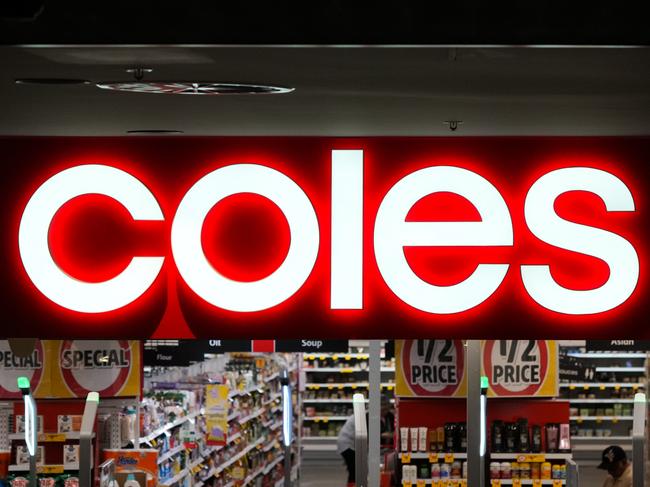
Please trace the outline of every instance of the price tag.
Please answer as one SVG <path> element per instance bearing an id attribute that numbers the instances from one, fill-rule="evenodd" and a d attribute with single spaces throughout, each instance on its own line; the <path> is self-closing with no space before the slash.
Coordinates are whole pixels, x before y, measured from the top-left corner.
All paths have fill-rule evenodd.
<path id="1" fill-rule="evenodd" d="M 64 466 L 62 465 L 47 465 L 45 466 L 41 466 L 37 467 L 37 472 L 43 474 L 62 474 L 64 471 Z"/>
<path id="2" fill-rule="evenodd" d="M 448 464 L 453 463 L 454 459 L 454 454 L 452 453 L 446 453 L 444 457 L 444 462 Z"/>
<path id="3" fill-rule="evenodd" d="M 467 481 L 464 479 L 463 478 L 460 482 L 460 486 L 463 487 L 467 487 Z"/>
<path id="4" fill-rule="evenodd" d="M 492 479 L 491 482 L 491 486 L 494 487 L 501 487 L 501 480 L 499 479 Z"/>
<path id="5" fill-rule="evenodd" d="M 570 385 L 569 388 L 569 390 L 575 390 L 576 386 L 574 385 Z"/>
<path id="6" fill-rule="evenodd" d="M 458 487 L 459 485 L 459 480 L 455 479 L 452 479 L 451 482 L 451 486 L 454 487 Z"/>
<path id="7" fill-rule="evenodd" d="M 612 419 L 612 423 L 615 424 L 619 422 L 619 418 L 617 417 L 613 417 Z"/>
<path id="8" fill-rule="evenodd" d="M 328 385 L 327 388 L 329 390 L 333 389 L 335 387 L 332 385 Z"/>
<path id="9" fill-rule="evenodd" d="M 429 453 L 429 462 L 432 463 L 437 463 L 438 461 L 439 455 L 436 453 Z"/>
<path id="10" fill-rule="evenodd" d="M 320 360 L 325 360 L 326 358 L 326 356 L 325 355 L 321 355 L 320 358 Z"/>
<path id="11" fill-rule="evenodd" d="M 344 386 L 343 385 L 339 385 L 338 388 L 338 389 L 342 390 L 340 389 L 344 389 Z"/>
<path id="12" fill-rule="evenodd" d="M 542 481 L 539 479 L 533 479 L 533 486 L 536 487 L 541 487 L 542 485 Z"/>
<path id="13" fill-rule="evenodd" d="M 417 482 L 417 487 L 425 487 L 426 483 L 424 479 L 418 479 Z"/>
<path id="14" fill-rule="evenodd" d="M 528 454 L 524 455 L 519 455 L 516 460 L 520 463 L 541 463 L 545 462 L 545 455 L 541 454 Z"/>
<path id="15" fill-rule="evenodd" d="M 617 392 L 618 391 L 621 389 L 621 386 L 619 385 L 615 385 L 614 388 Z"/>
<path id="16" fill-rule="evenodd" d="M 564 482 L 560 479 L 553 479 L 553 487 L 562 487 L 563 483 Z"/>
<path id="17" fill-rule="evenodd" d="M 342 373 L 352 373 L 353 371 L 353 369 L 351 368 L 343 368 L 339 371 Z"/>
<path id="18" fill-rule="evenodd" d="M 351 356 L 349 355 L 345 355 L 344 359 L 347 361 L 349 361 L 351 358 Z"/>
<path id="19" fill-rule="evenodd" d="M 311 361 L 315 360 L 315 356 L 314 355 L 310 355 L 306 358 L 309 360 L 313 360 Z"/>
<path id="20" fill-rule="evenodd" d="M 578 424 L 582 424 L 583 423 L 583 419 L 581 418 L 577 418 L 576 421 Z"/>
<path id="21" fill-rule="evenodd" d="M 412 483 L 407 481 L 405 481 L 402 483 L 403 487 L 412 487 Z"/>
<path id="22" fill-rule="evenodd" d="M 410 463 L 411 459 L 411 457 L 410 453 L 402 453 L 401 456 L 401 462 L 406 464 Z"/>
<path id="23" fill-rule="evenodd" d="M 353 389 L 357 389 L 357 385 L 352 385 L 351 388 Z"/>
<path id="24" fill-rule="evenodd" d="M 603 419 L 602 421 L 602 417 L 598 417 L 600 416 L 596 417 L 596 423 L 600 424 L 601 422 L 602 424 Z"/>
<path id="25" fill-rule="evenodd" d="M 588 385 L 584 385 L 583 388 L 585 390 L 589 390 L 590 386 Z"/>
<path id="26" fill-rule="evenodd" d="M 604 385 L 600 385 L 599 388 L 599 390 L 603 391 L 605 390 L 605 386 Z"/>
<path id="27" fill-rule="evenodd" d="M 521 479 L 517 478 L 516 479 L 512 479 L 513 485 L 513 487 L 520 487 L 522 486 Z"/>
<path id="28" fill-rule="evenodd" d="M 332 358 L 334 361 L 338 360 L 338 355 L 333 355 Z"/>
<path id="29" fill-rule="evenodd" d="M 40 433 L 38 436 L 38 441 L 43 442 L 65 442 L 66 440 L 66 434 L 64 433 Z"/>

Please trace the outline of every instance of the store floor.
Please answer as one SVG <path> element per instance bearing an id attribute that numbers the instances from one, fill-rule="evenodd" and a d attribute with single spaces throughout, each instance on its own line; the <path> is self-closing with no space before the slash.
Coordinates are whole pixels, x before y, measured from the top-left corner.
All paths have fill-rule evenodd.
<path id="1" fill-rule="evenodd" d="M 340 464 L 330 463 L 316 464 L 307 464 L 302 466 L 301 473 L 300 487 L 345 487 L 347 483 L 347 472 L 342 460 Z"/>

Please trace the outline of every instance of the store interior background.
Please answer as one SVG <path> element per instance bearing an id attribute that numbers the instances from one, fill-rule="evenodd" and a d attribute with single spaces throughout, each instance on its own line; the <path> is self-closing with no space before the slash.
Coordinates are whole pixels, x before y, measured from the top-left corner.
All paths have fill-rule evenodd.
<path id="1" fill-rule="evenodd" d="M 369 376 L 369 342 L 352 340 L 337 352 L 277 353 L 230 352 L 204 355 L 204 360 L 184 367 L 151 365 L 150 358 L 163 349 L 168 357 L 181 348 L 175 340 L 153 340 L 142 343 L 143 398 L 101 396 L 94 446 L 99 453 L 94 469 L 116 449 L 144 448 L 156 451 L 153 465 L 161 485 L 182 487 L 221 485 L 282 486 L 284 471 L 283 425 L 281 376 L 286 369 L 292 390 L 294 444 L 290 447 L 292 479 L 304 487 L 342 486 L 347 480 L 345 466 L 336 448 L 338 431 L 352 413 L 352 394 L 361 393 L 368 398 Z M 493 398 L 488 400 L 488 420 L 492 414 L 503 421 L 504 446 L 508 430 L 520 423 L 525 413 L 529 447 L 493 451 L 494 422 L 488 422 L 490 452 L 489 476 L 495 465 L 507 486 L 519 453 L 533 454 L 534 427 L 546 438 L 548 426 L 570 425 L 570 449 L 550 449 L 546 439 L 541 450 L 554 474 L 571 458 L 579 464 L 581 486 L 601 485 L 605 473 L 596 469 L 603 448 L 618 443 L 631 455 L 633 394 L 648 390 L 648 353 L 631 350 L 586 351 L 584 341 L 559 341 L 556 367 L 567 368 L 567 362 L 588 368 L 590 380 L 559 378 L 556 397 Z M 431 465 L 448 466 L 451 478 L 462 479 L 465 454 L 461 431 L 465 420 L 465 398 L 436 397 L 396 397 L 396 362 L 394 342 L 382 340 L 381 387 L 385 402 L 397 409 L 395 442 L 382 446 L 382 453 L 398 452 L 396 467 L 400 474 L 405 463 L 418 466 L 417 477 L 430 479 L 434 474 Z M 0 401 L 0 442 L 10 454 L 9 475 L 19 475 L 26 467 L 20 464 L 18 449 L 24 444 L 23 421 L 15 415 L 23 401 Z M 229 404 L 225 446 L 214 446 L 207 443 L 211 420 L 205 413 L 208 388 L 216 384 L 226 384 Z M 76 431 L 74 416 L 80 413 L 80 400 L 36 400 L 44 414 L 45 434 L 59 435 L 64 421 L 63 431 Z M 399 427 L 428 426 L 426 446 L 406 444 L 409 460 L 405 460 Z M 61 439 L 43 439 L 44 465 L 59 463 L 53 450 Z M 69 348 L 95 350 L 112 344 L 81 341 Z M 5 369 L 1 382 L 6 385 L 18 372 Z M 530 462 L 525 468 L 539 469 L 533 478 L 539 477 L 541 463 Z M 67 438 L 65 445 L 78 444 L 79 434 Z M 66 460 L 65 470 L 69 475 L 75 464 Z M 63 393 L 51 382 L 54 395 Z M 117 377 L 118 367 L 110 367 Z M 456 433 L 446 431 L 450 424 Z M 447 445 L 448 437 L 457 443 Z M 453 450 L 452 459 L 444 458 Z"/>

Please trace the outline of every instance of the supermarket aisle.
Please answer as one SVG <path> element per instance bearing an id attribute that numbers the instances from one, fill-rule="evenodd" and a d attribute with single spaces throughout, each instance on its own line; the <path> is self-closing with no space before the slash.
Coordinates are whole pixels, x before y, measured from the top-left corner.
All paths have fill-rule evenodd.
<path id="1" fill-rule="evenodd" d="M 314 464 L 304 465 L 301 471 L 301 478 L 300 487 L 345 487 L 347 480 L 347 475 L 345 467 L 342 460 L 340 464 L 326 463 L 315 465 Z"/>

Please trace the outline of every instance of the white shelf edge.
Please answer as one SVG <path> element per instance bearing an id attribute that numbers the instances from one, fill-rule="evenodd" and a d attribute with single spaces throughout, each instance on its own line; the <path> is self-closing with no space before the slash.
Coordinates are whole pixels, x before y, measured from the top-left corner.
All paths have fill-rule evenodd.
<path id="1" fill-rule="evenodd" d="M 606 421 L 632 421 L 634 416 L 570 416 L 570 421 L 577 421 L 581 420 L 586 421 L 595 421 L 599 420 Z"/>

